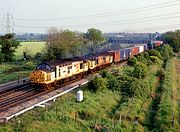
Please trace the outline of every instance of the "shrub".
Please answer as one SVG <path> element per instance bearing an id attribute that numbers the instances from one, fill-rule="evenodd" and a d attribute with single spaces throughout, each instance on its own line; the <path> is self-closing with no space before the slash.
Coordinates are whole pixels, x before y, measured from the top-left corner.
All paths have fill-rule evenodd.
<path id="1" fill-rule="evenodd" d="M 107 79 L 100 77 L 96 77 L 88 83 L 88 88 L 92 91 L 96 92 L 97 91 L 102 91 L 106 89 L 107 89 Z"/>
<path id="2" fill-rule="evenodd" d="M 147 74 L 147 66 L 145 64 L 141 63 L 137 63 L 134 68 L 133 76 L 137 78 L 144 78 Z"/>
<path id="3" fill-rule="evenodd" d="M 148 52 L 144 52 L 143 55 L 144 57 L 148 59 L 149 57 L 149 53 Z"/>
<path id="4" fill-rule="evenodd" d="M 150 60 L 154 63 L 160 63 L 161 60 L 156 56 L 150 56 Z"/>
<path id="5" fill-rule="evenodd" d="M 161 79 L 163 79 L 165 75 L 165 71 L 162 67 L 161 69 L 157 71 L 157 76 L 161 77 Z"/>
<path id="6" fill-rule="evenodd" d="M 35 64 L 31 61 L 26 62 L 23 66 L 23 68 L 31 70 L 31 69 L 35 68 Z"/>
<path id="7" fill-rule="evenodd" d="M 137 64 L 138 62 L 137 58 L 136 57 L 132 57 L 128 59 L 128 65 L 133 66 Z"/>
<path id="8" fill-rule="evenodd" d="M 101 74 L 103 78 L 106 78 L 108 83 L 107 84 L 107 88 L 113 90 L 114 91 L 119 89 L 119 83 L 117 77 L 106 71 L 103 71 Z"/>
<path id="9" fill-rule="evenodd" d="M 169 59 L 173 57 L 173 49 L 168 45 L 164 45 L 162 46 L 157 48 L 157 49 L 160 53 L 163 59 L 164 60 L 165 60 Z"/>
<path id="10" fill-rule="evenodd" d="M 148 52 L 150 57 L 151 56 L 155 56 L 159 58 L 160 59 L 162 59 L 161 55 L 158 51 L 154 50 L 149 50 Z"/>

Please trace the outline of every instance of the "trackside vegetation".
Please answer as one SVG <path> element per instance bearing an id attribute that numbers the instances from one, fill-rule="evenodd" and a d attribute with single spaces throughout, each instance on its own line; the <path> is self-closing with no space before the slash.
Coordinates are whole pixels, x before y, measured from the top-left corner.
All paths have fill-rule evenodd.
<path id="1" fill-rule="evenodd" d="M 156 130 L 161 131 L 173 131 L 173 127 L 175 122 L 173 115 L 173 104 L 172 100 L 173 92 L 173 85 L 172 66 L 172 60 L 167 60 L 165 68 L 165 73 L 164 78 L 162 82 L 161 88 L 158 97 L 159 95 L 159 104 L 157 114 L 155 118 L 156 118 L 155 123 Z"/>
<path id="2" fill-rule="evenodd" d="M 146 52 L 129 59 L 128 65 L 123 67 L 113 66 L 112 71 L 101 71 L 100 75 L 91 80 L 89 84 L 80 88 L 80 89 L 84 91 L 84 100 L 80 103 L 75 101 L 76 91 L 67 94 L 59 98 L 51 105 L 45 108 L 37 108 L 16 118 L 12 119 L 8 124 L 1 124 L 0 131 L 46 131 L 120 131 L 124 132 L 141 131 L 175 131 L 176 120 L 173 122 L 173 116 L 172 111 L 176 108 L 172 106 L 172 82 L 171 84 L 172 76 L 172 60 L 173 54 L 171 54 L 171 48 L 165 45 L 161 48 L 167 48 L 167 52 L 158 52 L 162 50 L 160 49 Z M 161 56 L 165 56 L 161 53 L 165 53 L 169 56 L 166 60 Z M 138 71 L 138 74 L 133 73 Z"/>

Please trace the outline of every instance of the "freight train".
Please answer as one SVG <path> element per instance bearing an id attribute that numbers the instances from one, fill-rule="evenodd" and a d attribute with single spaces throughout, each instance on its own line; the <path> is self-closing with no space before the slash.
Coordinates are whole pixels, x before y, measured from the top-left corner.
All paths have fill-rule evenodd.
<path id="1" fill-rule="evenodd" d="M 43 90 L 51 90 L 55 86 L 72 80 L 79 79 L 87 75 L 88 74 L 104 68 L 109 65 L 113 63 L 118 63 L 131 57 L 151 49 L 157 46 L 159 46 L 163 43 L 152 45 L 144 44 L 128 48 L 117 50 L 113 50 L 105 52 L 94 54 L 96 55 L 89 55 L 84 57 L 61 60 L 57 60 L 52 62 L 47 62 L 39 64 L 34 71 L 31 72 L 30 75 L 31 84 Z"/>

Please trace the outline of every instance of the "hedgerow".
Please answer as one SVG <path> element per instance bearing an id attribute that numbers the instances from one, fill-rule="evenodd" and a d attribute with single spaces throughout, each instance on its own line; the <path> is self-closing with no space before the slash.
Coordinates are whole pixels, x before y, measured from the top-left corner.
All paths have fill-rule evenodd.
<path id="1" fill-rule="evenodd" d="M 160 131 L 168 131 L 172 130 L 172 118 L 173 120 L 172 112 L 173 108 L 172 97 L 173 79 L 172 74 L 172 60 L 168 60 L 166 63 L 165 71 L 165 75 L 162 86 L 161 90 L 162 89 L 160 101 L 158 113 L 156 117 L 156 123 L 155 121 L 156 127 L 156 129 Z"/>

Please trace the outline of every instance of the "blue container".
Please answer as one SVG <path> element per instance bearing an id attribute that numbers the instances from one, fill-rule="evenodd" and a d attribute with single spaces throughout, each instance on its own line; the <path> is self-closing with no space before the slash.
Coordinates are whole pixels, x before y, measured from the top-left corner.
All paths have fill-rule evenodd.
<path id="1" fill-rule="evenodd" d="M 130 49 L 121 49 L 120 52 L 120 60 L 122 61 L 123 60 L 127 60 L 129 56 L 130 52 Z"/>
<path id="2" fill-rule="evenodd" d="M 131 50 L 133 49 L 129 48 L 127 50 L 127 59 L 131 57 L 131 53 L 132 51 Z"/>
<path id="3" fill-rule="evenodd" d="M 148 44 L 144 44 L 144 52 L 148 50 L 147 45 Z"/>

